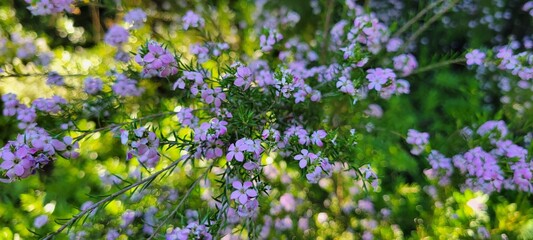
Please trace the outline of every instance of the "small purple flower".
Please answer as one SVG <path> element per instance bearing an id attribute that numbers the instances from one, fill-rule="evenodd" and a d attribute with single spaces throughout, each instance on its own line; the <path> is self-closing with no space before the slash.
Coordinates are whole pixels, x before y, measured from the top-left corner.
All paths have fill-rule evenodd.
<path id="1" fill-rule="evenodd" d="M 348 80 L 346 77 L 342 76 L 343 77 L 340 77 L 336 84 L 336 87 L 339 88 L 339 91 L 346 93 L 350 95 L 355 95 L 355 89 L 353 85 L 352 81 Z"/>
<path id="2" fill-rule="evenodd" d="M 310 173 L 307 173 L 306 176 L 307 180 L 311 183 L 316 183 L 321 179 L 322 175 L 322 171 L 321 167 L 316 167 L 314 171 Z"/>
<path id="3" fill-rule="evenodd" d="M 117 47 L 121 46 L 123 44 L 128 42 L 129 34 L 127 30 L 120 26 L 116 25 L 114 25 L 109 29 L 104 38 L 104 41 L 108 44 L 112 46 Z"/>
<path id="4" fill-rule="evenodd" d="M 53 85 L 60 86 L 64 85 L 64 81 L 63 77 L 56 72 L 53 71 L 48 74 L 47 82 L 45 82 L 49 85 Z"/>
<path id="5" fill-rule="evenodd" d="M 63 157 L 70 159 L 74 159 L 78 157 L 79 157 L 79 152 L 77 152 L 79 149 L 79 143 L 77 142 L 73 142 L 73 138 L 69 136 L 65 136 L 62 141 L 57 140 L 53 139 L 52 143 L 56 151 L 59 151 Z"/>
<path id="6" fill-rule="evenodd" d="M 311 136 L 311 143 L 312 143 L 318 146 L 318 147 L 322 147 L 323 145 L 322 139 L 324 139 L 327 135 L 326 131 L 322 130 L 316 130 L 318 131 L 314 131 Z"/>
<path id="7" fill-rule="evenodd" d="M 396 77 L 394 73 L 391 69 L 387 69 L 378 68 L 374 69 L 371 69 L 367 70 L 367 75 L 366 77 L 369 81 L 368 89 L 374 89 L 378 91 L 382 90 L 383 86 L 383 85 L 387 84 L 388 81 L 394 81 Z"/>
<path id="8" fill-rule="evenodd" d="M 173 55 L 169 51 L 165 49 L 158 43 L 150 40 L 147 44 L 147 50 L 149 51 L 144 54 L 140 53 L 135 56 L 135 60 L 139 65 L 143 66 L 142 73 L 143 77 L 152 77 L 156 76 L 163 77 L 167 77 L 172 75 L 176 75 L 178 71 L 177 67 L 177 63 Z"/>
<path id="9" fill-rule="evenodd" d="M 270 29 L 267 36 L 264 34 L 260 36 L 260 47 L 263 52 L 268 52 L 273 50 L 273 47 L 275 44 L 283 39 L 283 35 L 280 33 L 275 29 Z"/>
<path id="10" fill-rule="evenodd" d="M 11 180 L 17 177 L 24 178 L 30 175 L 33 168 L 35 164 L 35 161 L 32 155 L 32 150 L 26 145 L 20 146 L 12 152 L 7 148 L 4 147 L 2 153 L 1 157 L 3 161 L 0 165 L 0 168 L 7 170 L 6 174 Z"/>
<path id="11" fill-rule="evenodd" d="M 251 82 L 251 80 L 252 72 L 250 68 L 245 66 L 239 66 L 237 69 L 236 78 L 234 82 L 234 85 L 239 87 L 244 86 L 244 89 L 246 89 L 250 86 Z"/>
<path id="12" fill-rule="evenodd" d="M 393 60 L 394 68 L 399 71 L 401 71 L 403 75 L 408 75 L 412 73 L 418 66 L 418 64 L 415 58 L 412 54 L 401 54 L 401 55 L 394 57 Z"/>
<path id="13" fill-rule="evenodd" d="M 184 30 L 188 30 L 190 27 L 199 28 L 203 28 L 205 23 L 204 19 L 201 16 L 190 10 L 188 11 L 187 11 L 185 15 L 182 17 L 183 27 Z"/>
<path id="14" fill-rule="evenodd" d="M 226 95 L 219 86 L 218 88 L 210 89 L 209 88 L 204 90 L 203 90 L 201 95 L 205 102 L 208 104 L 214 103 L 215 107 L 220 107 L 222 101 L 226 101 Z"/>
<path id="15" fill-rule="evenodd" d="M 131 224 L 134 220 L 136 216 L 137 215 L 135 211 L 127 209 L 122 215 L 122 220 L 121 227 L 124 228 L 125 228 Z"/>
<path id="16" fill-rule="evenodd" d="M 146 21 L 147 17 L 146 13 L 141 9 L 140 8 L 136 8 L 129 11 L 124 17 L 124 21 L 130 24 L 131 24 L 131 29 L 139 29 L 143 26 L 145 21 Z"/>
<path id="17" fill-rule="evenodd" d="M 466 54 L 466 61 L 467 65 L 482 65 L 485 58 L 486 54 L 482 52 L 477 49 L 475 49 L 470 52 Z"/>
<path id="18" fill-rule="evenodd" d="M 101 91 L 103 87 L 103 83 L 101 79 L 93 77 L 87 77 L 84 81 L 84 90 L 89 94 L 95 94 Z"/>
<path id="19" fill-rule="evenodd" d="M 237 189 L 233 192 L 232 192 L 230 197 L 232 200 L 236 200 L 241 204 L 246 204 L 249 200 L 250 198 L 254 198 L 258 195 L 256 190 L 254 189 L 249 189 L 253 186 L 252 182 L 248 181 L 247 181 L 243 183 L 239 181 L 234 181 L 232 184 L 233 188 Z"/>
<path id="20" fill-rule="evenodd" d="M 41 215 L 37 217 L 36 217 L 34 221 L 34 227 L 39 228 L 43 227 L 48 221 L 48 216 L 46 215 Z"/>
<path id="21" fill-rule="evenodd" d="M 306 149 L 302 149 L 301 152 L 302 153 L 297 155 L 293 158 L 298 161 L 299 161 L 299 167 L 302 169 L 306 167 L 308 163 L 313 163 L 318 157 L 316 154 L 312 153 L 311 153 Z"/>
<path id="22" fill-rule="evenodd" d="M 246 145 L 245 141 L 247 140 L 243 138 L 244 139 L 239 139 L 235 144 L 231 144 L 228 149 L 228 154 L 227 152 L 226 158 L 229 162 L 230 161 L 234 159 L 237 161 L 241 162 L 244 160 L 244 156 L 243 152 L 247 150 L 248 149 L 248 145 Z"/>

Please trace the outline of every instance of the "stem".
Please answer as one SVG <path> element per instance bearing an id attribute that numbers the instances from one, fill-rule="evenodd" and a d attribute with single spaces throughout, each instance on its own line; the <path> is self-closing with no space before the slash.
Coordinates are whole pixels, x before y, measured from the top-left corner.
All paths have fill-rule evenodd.
<path id="1" fill-rule="evenodd" d="M 452 64 L 464 63 L 467 60 L 464 58 L 459 58 L 457 59 L 453 59 L 440 62 L 426 66 L 422 68 L 420 68 L 407 75 L 402 75 L 402 77 L 406 77 L 412 75 L 428 71 L 438 68 L 446 66 Z"/>
<path id="2" fill-rule="evenodd" d="M 401 35 L 404 32 L 412 25 L 416 22 L 424 15 L 430 10 L 437 6 L 439 4 L 445 0 L 438 0 L 427 6 L 419 12 L 416 16 L 411 19 L 396 32 L 393 35 L 393 37 L 397 37 Z"/>
<path id="3" fill-rule="evenodd" d="M 164 116 L 172 114 L 175 114 L 175 112 L 171 111 L 167 112 L 165 112 L 149 115 L 139 118 L 133 119 L 133 120 L 129 122 L 119 123 L 118 124 L 114 123 L 110 124 L 110 125 L 92 130 L 71 130 L 77 132 L 82 132 L 84 133 L 74 139 L 78 140 L 81 139 L 93 133 L 118 127 L 132 123 L 138 121 Z"/>
<path id="4" fill-rule="evenodd" d="M 147 239 L 149 240 L 153 239 L 163 225 L 170 220 L 171 216 L 175 215 L 195 187 L 201 179 L 203 179 L 214 165 L 213 163 L 208 169 L 207 171 L 206 171 L 192 183 L 185 195 L 182 198 L 178 204 L 173 210 L 170 214 L 168 214 L 166 218 L 160 223 L 154 231 L 153 234 Z"/>
<path id="5" fill-rule="evenodd" d="M 181 161 L 173 161 L 170 165 L 159 171 L 140 181 L 130 185 L 101 200 L 90 207 L 84 210 L 76 215 L 54 232 L 47 235 L 44 240 L 52 239 L 52 237 L 62 232 L 66 228 L 72 225 L 81 218 L 81 217 L 95 209 L 102 204 L 111 200 L 131 189 L 132 189 L 140 185 L 148 182 L 154 179 L 162 173 L 172 168 L 177 165 Z"/>
<path id="6" fill-rule="evenodd" d="M 401 47 L 400 53 L 401 52 L 402 52 L 407 48 L 409 44 L 413 42 L 426 30 L 430 27 L 430 25 L 439 19 L 454 6 L 458 3 L 459 0 L 453 0 L 444 8 L 432 17 L 426 22 L 414 33 L 411 36 Z"/>
<path id="7" fill-rule="evenodd" d="M 332 15 L 334 7 L 335 1 L 333 0 L 328 0 L 326 17 L 323 30 L 323 33 L 325 37 L 324 41 L 322 45 L 321 56 L 321 62 L 324 63 L 326 59 L 327 50 L 329 45 L 329 29 Z"/>
<path id="8" fill-rule="evenodd" d="M 0 79 L 7 78 L 16 78 L 35 77 L 39 77 L 48 76 L 48 73 L 35 73 L 33 74 L 22 74 L 6 75 L 0 76 Z M 60 76 L 65 77 L 78 77 L 89 76 L 89 74 L 66 74 L 64 75 L 60 74 Z"/>

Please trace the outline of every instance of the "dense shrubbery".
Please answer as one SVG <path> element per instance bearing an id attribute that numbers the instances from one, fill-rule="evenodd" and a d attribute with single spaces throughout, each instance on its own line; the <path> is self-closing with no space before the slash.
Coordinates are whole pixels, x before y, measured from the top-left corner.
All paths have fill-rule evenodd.
<path id="1" fill-rule="evenodd" d="M 445 0 L 427 1 L 377 0 L 373 1 L 335 0 L 288 1 L 218 1 L 208 4 L 202 1 L 128 1 L 16 0 L 0 5 L 0 72 L 2 95 L 2 145 L 0 157 L 0 238 L 141 239 L 238 239 L 242 238 L 279 239 L 404 239 L 434 238 L 465 239 L 533 239 L 531 202 L 533 166 L 529 152 L 532 146 L 533 128 L 530 122 L 533 69 L 531 14 L 533 2 Z"/>

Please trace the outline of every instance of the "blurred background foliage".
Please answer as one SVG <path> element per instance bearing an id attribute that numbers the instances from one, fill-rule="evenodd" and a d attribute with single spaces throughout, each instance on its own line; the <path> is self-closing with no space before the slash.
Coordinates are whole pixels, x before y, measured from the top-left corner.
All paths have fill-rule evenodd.
<path id="1" fill-rule="evenodd" d="M 408 129 L 415 128 L 431 133 L 431 145 L 449 156 L 469 149 L 458 131 L 467 126 L 476 126 L 490 119 L 504 119 L 516 133 L 523 129 L 531 129 L 530 112 L 519 118 L 511 106 L 502 106 L 500 92 L 484 88 L 484 82 L 476 78 L 476 73 L 459 63 L 408 76 L 412 94 L 395 97 L 387 101 L 374 99 L 384 109 L 384 116 L 380 119 L 343 111 L 342 102 L 328 102 L 323 111 L 334 119 L 336 114 L 342 114 L 346 122 L 357 130 L 358 149 L 351 160 L 370 163 L 380 178 L 380 188 L 374 192 L 365 192 L 362 188 L 355 192 L 348 189 L 357 184 L 349 178 L 334 176 L 330 181 L 316 185 L 309 185 L 303 180 L 286 185 L 281 178 L 272 180 L 273 190 L 263 209 L 268 212 L 268 203 L 277 201 L 285 191 L 306 200 L 301 207 L 312 210 L 292 213 L 295 220 L 301 215 L 311 215 L 311 230 L 302 235 L 297 228 L 280 231 L 277 239 L 310 238 L 317 235 L 321 239 L 349 239 L 362 237 L 353 233 L 367 217 L 364 212 L 345 213 L 341 209 L 346 197 L 353 203 L 363 199 L 371 199 L 375 209 L 388 208 L 392 212 L 388 219 L 380 220 L 376 231 L 382 239 L 404 238 L 409 239 L 454 239 L 479 238 L 472 231 L 478 226 L 485 226 L 497 240 L 503 232 L 511 239 L 533 239 L 533 215 L 531 195 L 504 192 L 488 196 L 468 191 L 461 193 L 458 186 L 438 189 L 439 200 L 428 196 L 427 189 L 431 184 L 422 172 L 430 166 L 425 159 L 411 155 L 404 138 Z M 73 87 L 80 86 L 85 75 L 106 75 L 107 70 L 124 67 L 112 59 L 115 50 L 101 42 L 106 30 L 128 9 L 139 7 L 147 9 L 149 26 L 135 32 L 125 50 L 134 52 L 148 37 L 166 43 L 182 53 L 187 54 L 187 46 L 199 38 L 178 30 L 176 21 L 188 8 L 213 13 L 213 26 L 218 34 L 204 38 L 222 38 L 236 51 L 253 57 L 258 39 L 250 29 L 254 26 L 254 2 L 244 0 L 222 0 L 205 2 L 179 1 L 122 1 L 123 8 L 116 8 L 115 0 L 83 1 L 73 13 L 50 16 L 31 16 L 23 0 L 9 0 L 0 2 L 0 35 L 7 36 L 14 33 L 41 39 L 55 55 L 51 68 L 62 69 L 59 73 L 81 75 L 66 77 L 66 82 Z M 94 134 L 89 140 L 81 142 L 81 158 L 74 160 L 59 159 L 49 169 L 35 176 L 10 184 L 0 184 L 0 239 L 35 238 L 33 231 L 43 234 L 58 228 L 52 223 L 40 229 L 32 228 L 34 219 L 41 214 L 49 215 L 49 222 L 58 221 L 73 216 L 85 201 L 96 201 L 120 188 L 112 184 L 102 185 L 102 179 L 118 177 L 126 179 L 136 163 L 124 161 L 125 151 L 116 138 L 109 134 Z M 513 14 L 510 20 L 501 20 L 497 31 L 481 24 L 473 28 L 464 23 L 484 17 L 487 13 L 471 13 L 458 7 L 423 32 L 413 50 L 421 68 L 445 60 L 459 57 L 468 49 L 502 44 L 531 35 L 531 17 L 520 9 L 524 1 L 506 0 L 477 0 L 474 4 L 488 12 L 505 10 Z M 173 110 L 177 102 L 171 98 L 175 93 L 168 90 L 168 82 L 142 82 L 147 90 L 142 98 L 131 100 L 114 113 L 112 107 L 108 119 L 95 118 L 74 123 L 84 129 L 96 128 L 98 121 L 116 121 L 142 113 L 150 114 L 161 109 Z M 323 10 L 316 16 L 308 0 L 296 1 L 267 1 L 267 6 L 284 6 L 298 13 L 301 19 L 297 26 L 289 30 L 286 36 L 298 36 L 316 44 L 315 32 L 322 30 L 329 1 L 318 1 Z M 70 99 L 79 100 L 82 108 L 84 98 L 71 92 L 46 87 L 45 76 L 38 76 L 0 79 L 0 93 L 15 92 L 26 102 L 37 97 L 48 97 L 55 93 Z M 383 22 L 399 27 L 433 1 L 405 1 L 367 0 L 358 2 L 378 14 Z M 125 209 L 124 203 L 117 199 L 105 207 L 105 214 L 97 214 L 93 232 L 118 222 Z M 0 144 L 4 145 L 19 132 L 13 119 L 0 116 Z M 187 169 L 176 169 L 176 173 L 166 178 L 179 192 L 190 184 L 192 176 Z M 40 73 L 29 63 L 19 60 L 10 63 L 10 67 L 26 74 Z M 284 161 L 273 164 L 293 179 L 304 179 L 297 170 L 288 168 Z M 332 22 L 336 22 L 345 10 L 343 1 L 334 0 Z M 145 208 L 157 204 L 157 196 L 145 196 L 144 200 L 134 203 Z M 487 205 L 486 209 L 474 209 L 467 204 L 473 199 Z M 409 32 L 414 31 L 430 18 L 431 14 L 412 26 Z M 170 118 L 157 124 L 171 129 L 174 124 Z M 191 208 L 202 209 L 206 202 L 190 202 Z M 365 110 L 367 106 L 361 105 L 359 111 Z M 328 219 L 323 222 L 323 212 Z M 0 56 L 1 63 L 6 57 Z"/>

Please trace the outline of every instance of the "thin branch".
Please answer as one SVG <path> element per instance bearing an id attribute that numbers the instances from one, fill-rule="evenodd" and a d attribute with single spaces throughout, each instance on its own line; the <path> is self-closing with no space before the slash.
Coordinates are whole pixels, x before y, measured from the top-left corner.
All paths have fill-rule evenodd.
<path id="1" fill-rule="evenodd" d="M 149 240 L 153 239 L 158 233 L 161 228 L 165 223 L 169 221 L 172 216 L 176 214 L 176 212 L 180 209 L 182 205 L 199 182 L 202 179 L 209 173 L 211 169 L 214 165 L 214 162 L 205 172 L 192 183 L 188 190 L 177 205 L 170 214 L 168 214 L 166 218 L 161 222 L 153 232 L 151 236 L 147 239 Z"/>
<path id="2" fill-rule="evenodd" d="M 88 135 L 98 132 L 122 126 L 140 121 L 164 116 L 176 113 L 172 111 L 167 111 L 169 112 L 164 112 L 145 116 L 140 118 L 133 119 L 132 121 L 121 123 L 113 123 L 107 126 L 91 130 L 77 130 L 75 129 L 70 131 L 78 132 L 82 132 L 83 134 L 79 135 L 81 136 L 76 137 L 76 140 L 82 139 Z"/>
<path id="3" fill-rule="evenodd" d="M 52 239 L 52 237 L 62 232 L 63 230 L 72 225 L 81 218 L 81 217 L 95 209 L 102 204 L 107 202 L 128 191 L 138 186 L 153 180 L 162 173 L 172 168 L 177 165 L 181 161 L 176 160 L 168 166 L 161 170 L 156 172 L 148 177 L 140 181 L 130 185 L 101 200 L 74 216 L 67 222 L 60 227 L 59 229 L 54 232 L 47 235 L 44 240 Z"/>
<path id="4" fill-rule="evenodd" d="M 329 29 L 331 21 L 332 14 L 334 9 L 335 0 L 328 0 L 327 6 L 327 10 L 326 17 L 323 30 L 323 33 L 325 37 L 323 44 L 322 43 L 321 61 L 323 64 L 325 60 L 326 62 L 326 56 L 330 38 L 329 35 Z"/>
<path id="5" fill-rule="evenodd" d="M 18 78 L 37 77 L 41 77 L 48 76 L 48 73 L 35 73 L 33 74 L 22 74 L 4 75 L 0 76 L 0 79 L 7 78 Z M 88 76 L 91 74 L 63 74 L 65 75 L 60 74 L 61 77 L 79 77 Z"/>
<path id="6" fill-rule="evenodd" d="M 405 77 L 420 73 L 432 70 L 438 68 L 446 66 L 453 64 L 458 64 L 463 63 L 467 60 L 464 58 L 460 58 L 456 59 L 453 59 L 440 62 L 423 67 L 418 69 L 407 75 L 404 75 L 401 77 Z"/>
<path id="7" fill-rule="evenodd" d="M 402 45 L 400 49 L 401 49 L 400 52 L 404 51 L 409 45 L 409 44 L 413 42 L 426 30 L 436 21 L 439 19 L 453 7 L 460 1 L 458 0 L 453 0 L 445 7 L 432 17 L 419 28 L 416 32 L 412 34 L 408 40 Z"/>
<path id="8" fill-rule="evenodd" d="M 424 15 L 429 11 L 435 7 L 439 4 L 445 0 L 438 0 L 430 4 L 420 11 L 416 16 L 411 19 L 397 31 L 393 34 L 393 37 L 398 37 L 404 32 L 412 25 L 416 22 Z"/>

